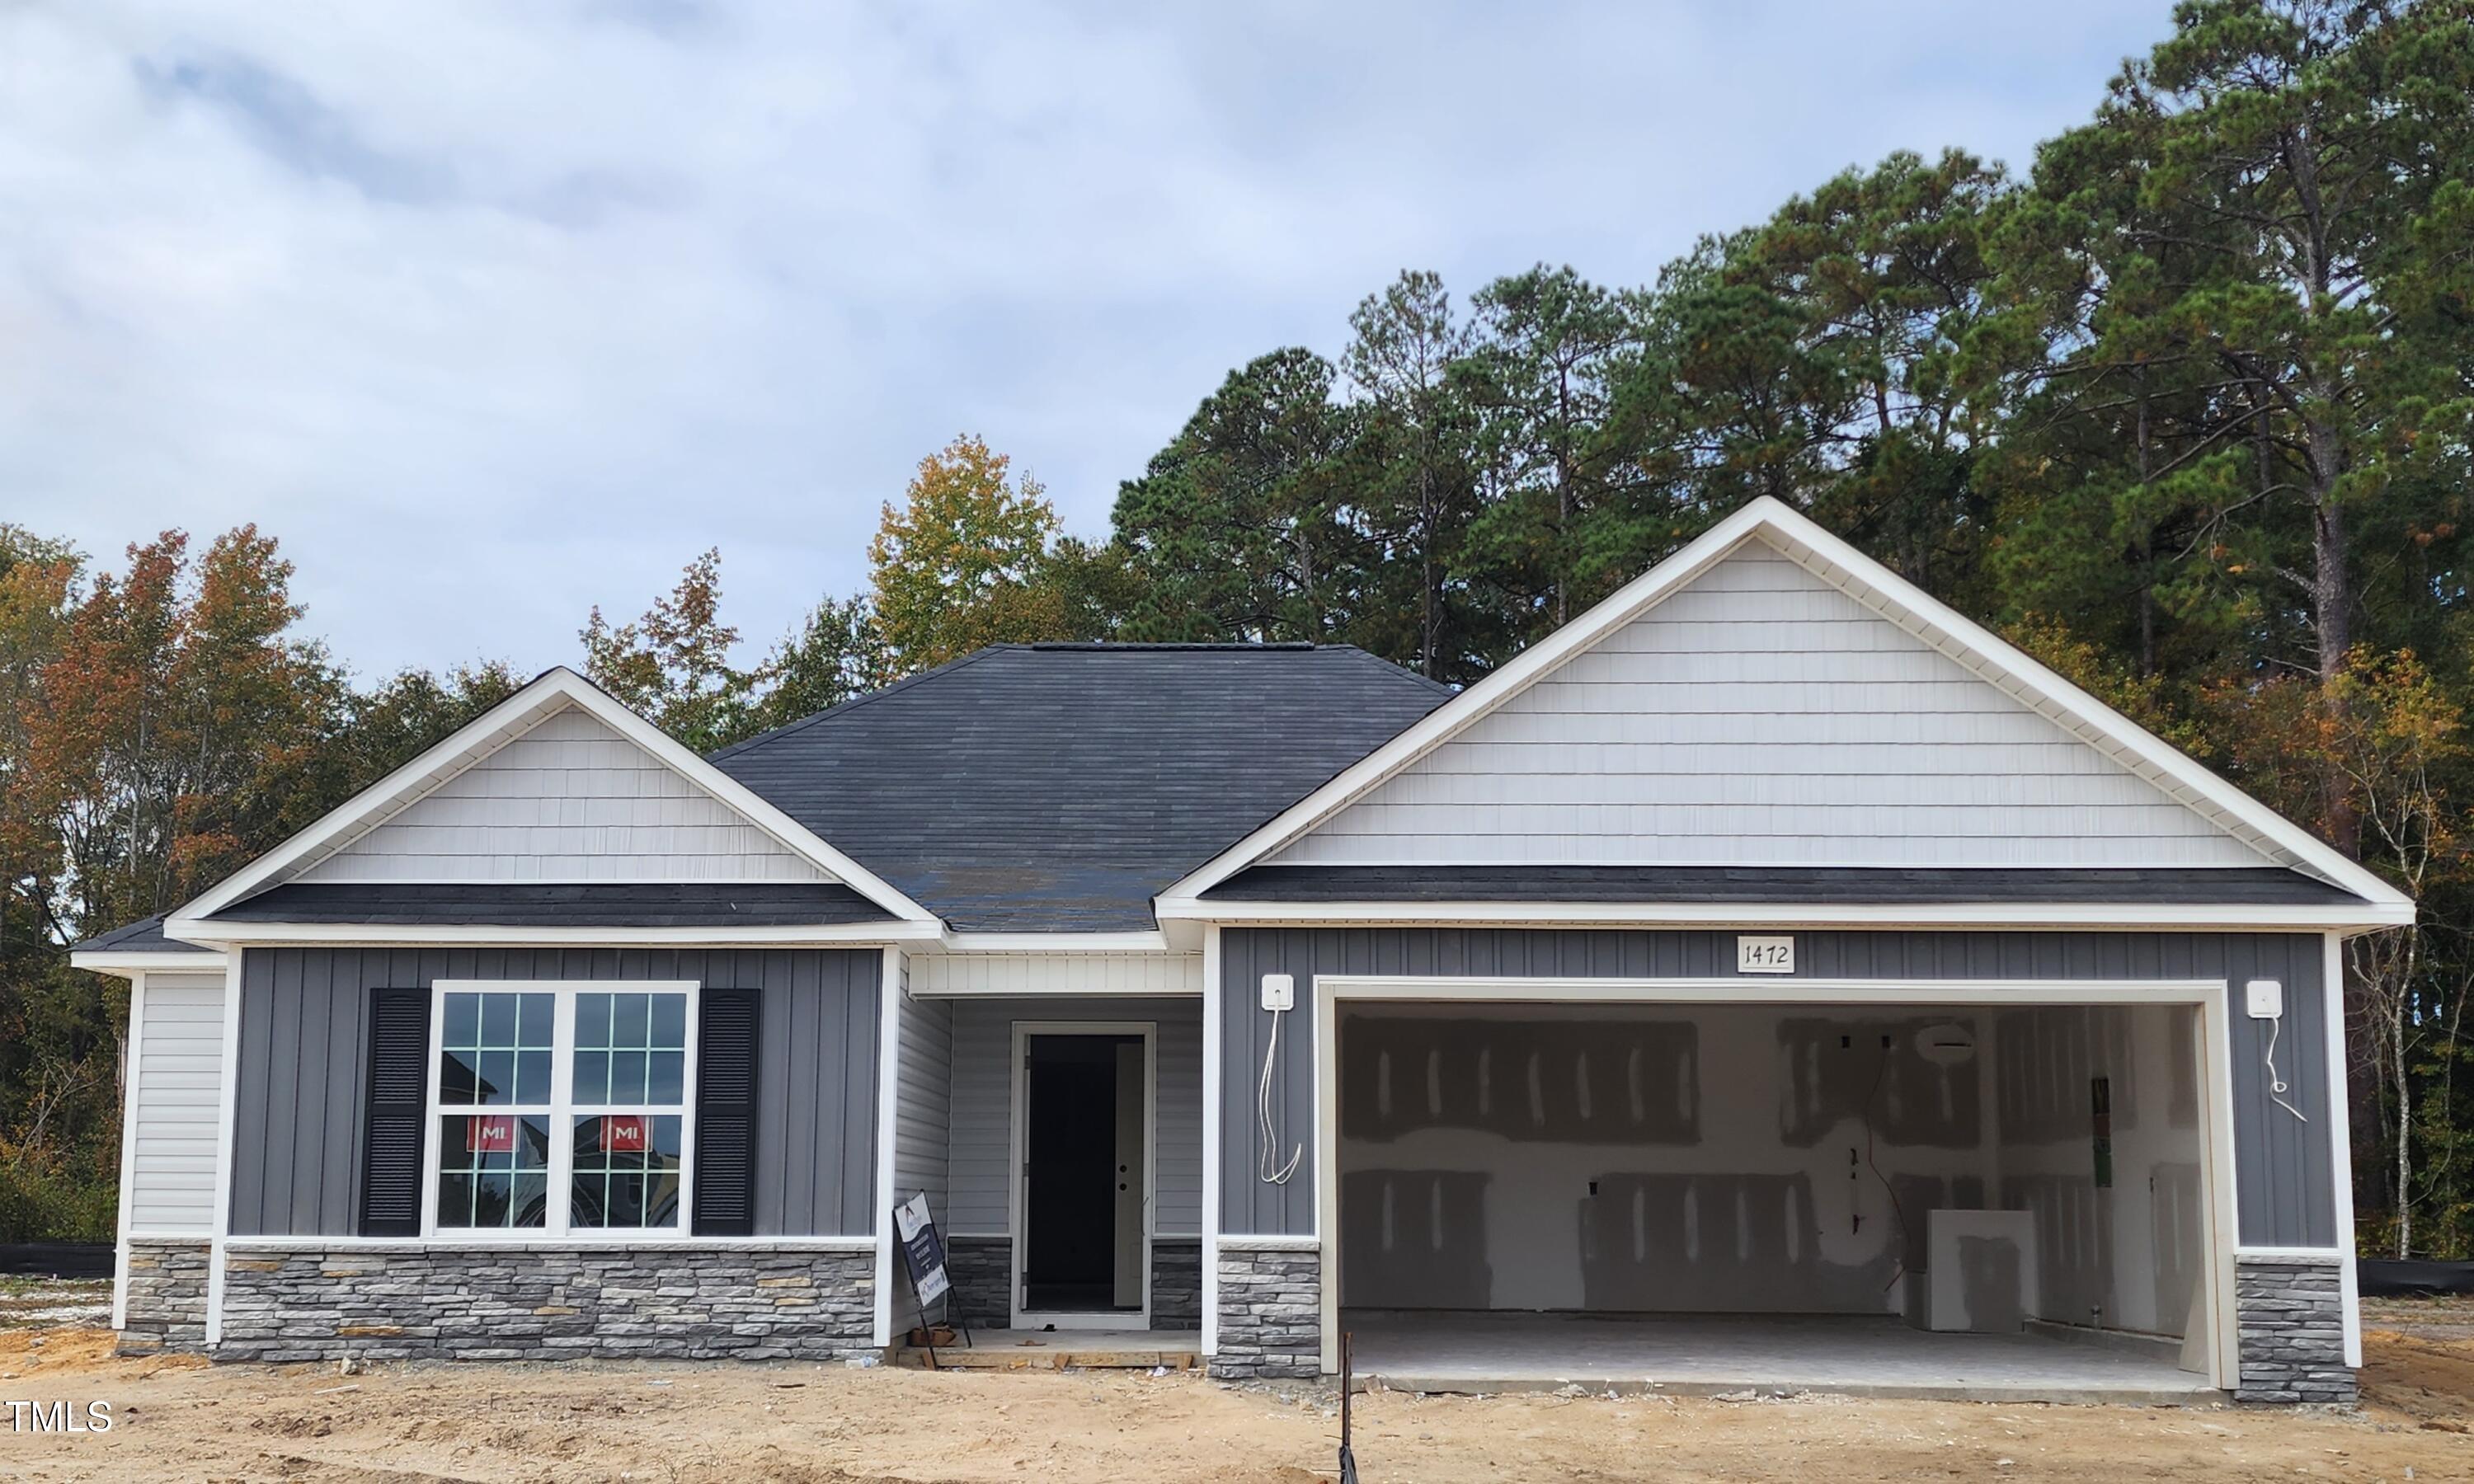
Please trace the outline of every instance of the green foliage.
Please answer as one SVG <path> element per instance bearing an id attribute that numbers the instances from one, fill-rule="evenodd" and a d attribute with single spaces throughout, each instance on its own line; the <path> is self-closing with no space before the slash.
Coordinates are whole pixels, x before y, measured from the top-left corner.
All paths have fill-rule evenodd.
<path id="1" fill-rule="evenodd" d="M 586 653 L 586 675 L 614 697 L 698 752 L 708 751 L 744 732 L 756 677 L 733 667 L 729 652 L 739 639 L 738 632 L 720 622 L 719 552 L 712 548 L 688 563 L 677 586 L 634 622 L 612 626 L 595 605 L 580 636 Z"/>
<path id="2" fill-rule="evenodd" d="M 858 597 L 823 600 L 776 647 L 760 675 L 769 687 L 748 711 L 737 734 L 723 739 L 730 741 L 783 726 L 880 687 L 894 678 L 891 656 L 877 627 L 868 600 Z"/>
<path id="3" fill-rule="evenodd" d="M 314 820 L 513 691 L 518 682 L 503 665 L 480 665 L 441 679 L 414 671 L 359 693 L 316 645 L 293 634 L 301 610 L 289 598 L 290 568 L 271 539 L 245 526 L 218 539 L 197 559 L 179 531 L 129 549 L 126 568 L 95 571 L 63 543 L 0 527 L 0 1240 L 111 1234 L 115 1201 L 126 984 L 67 967 L 66 945 L 177 905 Z"/>
<path id="4" fill-rule="evenodd" d="M 901 505 L 885 504 L 880 530 L 869 549 L 876 626 L 897 669 L 905 674 L 941 664 L 990 644 L 1068 637 L 1067 594 L 1050 577 L 1051 543 L 1058 533 L 1058 520 L 1036 481 L 1010 475 L 1010 460 L 965 434 L 921 463 Z"/>
<path id="5" fill-rule="evenodd" d="M 1286 348 L 1261 357 L 1230 374 L 1138 479 L 1121 485 L 1114 515 L 1116 560 L 1142 579 L 1129 585 L 1122 630 L 1129 637 L 1155 640 L 1322 640 L 1351 632 L 1360 600 L 1368 539 L 1349 517 L 1350 471 L 1361 418 L 1334 400 L 1337 372 L 1328 362 L 1305 349 Z"/>

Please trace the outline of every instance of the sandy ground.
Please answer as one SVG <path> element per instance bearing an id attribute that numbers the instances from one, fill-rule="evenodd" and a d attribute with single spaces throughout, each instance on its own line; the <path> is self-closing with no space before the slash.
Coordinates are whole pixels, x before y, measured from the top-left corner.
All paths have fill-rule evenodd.
<path id="1" fill-rule="evenodd" d="M 326 1367 L 210 1367 L 193 1358 L 112 1359 L 108 1330 L 0 1329 L 0 1479 L 274 1481 L 628 1480 L 881 1484 L 885 1481 L 1118 1480 L 1299 1484 L 1334 1476 L 1338 1423 L 1328 1391 L 1223 1386 L 1190 1376 L 910 1372 L 807 1366 L 635 1364 L 387 1366 L 348 1378 Z M 1360 1399 L 1357 1453 L 1365 1481 L 2063 1479 L 2474 1479 L 2474 1305 L 2381 1305 L 2372 1315 L 2362 1413 L 2062 1407 L 1798 1399 L 1742 1402 L 1561 1397 Z M 12 1432 L 6 1400 L 109 1400 L 116 1425 L 103 1435 Z"/>

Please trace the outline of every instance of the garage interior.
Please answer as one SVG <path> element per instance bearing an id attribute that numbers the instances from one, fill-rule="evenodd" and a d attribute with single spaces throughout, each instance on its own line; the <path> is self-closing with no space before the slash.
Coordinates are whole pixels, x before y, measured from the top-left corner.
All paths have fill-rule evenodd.
<path id="1" fill-rule="evenodd" d="M 1904 1395 L 2175 1400 L 2211 1394 L 2206 1156 L 2196 1008 L 2188 1005 L 1514 1004 L 1452 1001 L 1342 1004 L 1338 1021 L 1339 1301 L 1359 1373 L 1417 1390 L 1488 1390 L 1525 1384 L 1893 1391 Z"/>

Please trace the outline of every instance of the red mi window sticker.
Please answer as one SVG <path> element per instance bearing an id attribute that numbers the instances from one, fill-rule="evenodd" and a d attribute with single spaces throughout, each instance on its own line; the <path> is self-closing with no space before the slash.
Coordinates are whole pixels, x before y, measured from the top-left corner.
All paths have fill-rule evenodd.
<path id="1" fill-rule="evenodd" d="M 603 1116 L 601 1146 L 605 1152 L 643 1153 L 649 1148 L 649 1134 L 648 1119 L 641 1115 Z"/>
<path id="2" fill-rule="evenodd" d="M 467 1152 L 472 1153 L 512 1153 L 517 1147 L 517 1118 L 511 1115 L 473 1115 L 467 1118 Z"/>

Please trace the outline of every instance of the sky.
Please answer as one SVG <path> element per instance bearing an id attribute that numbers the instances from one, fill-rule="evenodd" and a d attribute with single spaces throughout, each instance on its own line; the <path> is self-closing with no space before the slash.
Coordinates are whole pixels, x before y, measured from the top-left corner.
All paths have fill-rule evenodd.
<path id="1" fill-rule="evenodd" d="M 1438 270 L 1457 296 L 1540 261 L 1616 286 L 1644 284 L 1702 234 L 1748 226 L 1847 166 L 1956 146 L 2025 169 L 2036 141 L 2088 118 L 2118 65 L 2166 34 L 2167 0 L 1601 3 L 722 4 L 661 0 L 162 3 L 8 0 L 0 25 L 0 519 L 70 539 L 103 564 L 167 527 L 206 539 L 247 521 L 280 539 L 310 633 L 363 677 L 499 658 L 525 672 L 574 659 L 589 609 L 635 615 L 703 548 L 720 548 L 725 610 L 751 661 L 819 599 L 863 588 L 867 539 L 924 455 L 971 431 L 1040 480 L 1071 532 L 1104 537 L 1114 495 L 1233 367 L 1286 344 L 1338 353 L 1351 307 L 1409 267 Z"/>

